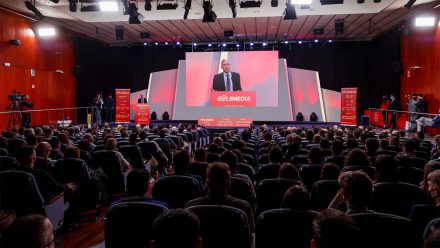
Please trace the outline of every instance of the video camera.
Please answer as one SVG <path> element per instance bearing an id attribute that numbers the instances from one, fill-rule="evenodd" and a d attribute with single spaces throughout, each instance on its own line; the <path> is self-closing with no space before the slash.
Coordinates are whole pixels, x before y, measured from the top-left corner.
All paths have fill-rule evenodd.
<path id="1" fill-rule="evenodd" d="M 14 90 L 13 90 L 11 95 L 8 95 L 8 99 L 13 102 L 17 102 L 15 101 L 21 102 L 26 99 L 26 94 L 23 94 L 19 92 L 17 92 Z"/>

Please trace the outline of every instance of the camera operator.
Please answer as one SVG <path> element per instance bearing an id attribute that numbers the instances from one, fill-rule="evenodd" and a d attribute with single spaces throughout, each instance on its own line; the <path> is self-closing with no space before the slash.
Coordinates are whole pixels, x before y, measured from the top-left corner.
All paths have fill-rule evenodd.
<path id="1" fill-rule="evenodd" d="M 29 95 L 24 95 L 23 99 L 22 97 L 21 100 L 21 111 L 25 111 L 23 112 L 22 113 L 22 126 L 26 128 L 28 128 L 30 127 L 31 119 L 31 112 L 26 112 L 33 109 L 34 105 L 29 99 Z"/>

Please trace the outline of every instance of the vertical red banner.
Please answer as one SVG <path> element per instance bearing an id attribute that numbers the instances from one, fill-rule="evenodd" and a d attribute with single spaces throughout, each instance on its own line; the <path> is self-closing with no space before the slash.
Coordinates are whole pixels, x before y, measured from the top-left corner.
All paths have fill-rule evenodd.
<path id="1" fill-rule="evenodd" d="M 355 126 L 357 125 L 356 121 L 357 113 L 357 88 L 341 88 L 341 125 L 348 125 Z"/>
<path id="2" fill-rule="evenodd" d="M 115 122 L 119 122 L 126 123 L 130 122 L 130 89 L 115 89 L 115 95 L 116 107 L 115 116 L 116 114 Z"/>
<path id="3" fill-rule="evenodd" d="M 136 124 L 145 125 L 149 125 L 150 123 L 150 108 L 149 104 L 138 104 L 136 109 L 135 122 Z"/>

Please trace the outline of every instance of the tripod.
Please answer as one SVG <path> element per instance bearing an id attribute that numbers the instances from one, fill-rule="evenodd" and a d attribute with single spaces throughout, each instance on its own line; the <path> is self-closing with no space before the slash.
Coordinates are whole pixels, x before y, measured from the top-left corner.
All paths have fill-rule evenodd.
<path id="1" fill-rule="evenodd" d="M 10 126 L 12 123 L 12 129 L 17 126 L 18 122 L 19 121 L 17 120 L 22 118 L 21 113 L 16 111 L 20 111 L 19 102 L 17 101 L 12 101 L 10 105 L 7 108 L 8 111 L 10 111 L 9 114 L 9 118 L 8 123 L 7 130 L 10 130 Z"/>

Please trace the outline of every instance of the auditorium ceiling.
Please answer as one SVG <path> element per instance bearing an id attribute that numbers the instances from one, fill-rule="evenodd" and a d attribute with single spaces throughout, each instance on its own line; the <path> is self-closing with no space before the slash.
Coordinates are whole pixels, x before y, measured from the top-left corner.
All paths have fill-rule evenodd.
<path id="1" fill-rule="evenodd" d="M 277 7 L 271 7 L 271 0 L 263 0 L 261 6 L 256 8 L 240 8 L 238 0 L 236 9 L 237 17 L 232 19 L 232 13 L 227 0 L 213 0 L 213 10 L 217 15 L 216 22 L 202 23 L 203 11 L 201 0 L 193 0 L 187 19 L 183 19 L 185 1 L 177 0 L 178 8 L 171 10 L 156 10 L 157 0 L 152 0 L 152 11 L 144 11 L 144 0 L 138 0 L 139 11 L 146 19 L 140 24 L 128 24 L 129 15 L 123 15 L 123 7 L 119 0 L 119 12 L 80 12 L 80 2 L 76 12 L 69 11 L 69 0 L 61 0 L 56 4 L 48 0 L 36 0 L 36 7 L 45 17 L 41 20 L 25 7 L 24 0 L 0 0 L 0 8 L 7 11 L 25 15 L 40 25 L 48 24 L 63 28 L 80 35 L 112 45 L 134 44 L 148 42 L 220 42 L 253 41 L 287 41 L 314 39 L 353 40 L 366 40 L 371 39 L 391 29 L 402 25 L 403 21 L 407 20 L 408 26 L 412 25 L 413 17 L 429 13 L 439 6 L 440 0 L 417 0 L 409 9 L 404 6 L 409 0 L 383 0 L 378 3 L 372 0 L 366 0 L 362 3 L 357 3 L 357 0 L 345 0 L 343 4 L 321 5 L 320 1 L 316 0 L 307 8 L 296 7 L 297 20 L 283 20 L 283 13 L 286 6 L 285 1 L 280 0 Z M 344 19 L 344 30 L 342 34 L 335 35 L 335 20 Z M 124 26 L 124 40 L 116 40 L 115 31 L 116 26 Z M 228 38 L 224 37 L 224 31 L 233 30 L 233 36 Z M 142 39 L 140 35 L 142 31 L 150 34 L 150 38 Z M 323 28 L 323 34 L 314 34 L 314 28 Z"/>

